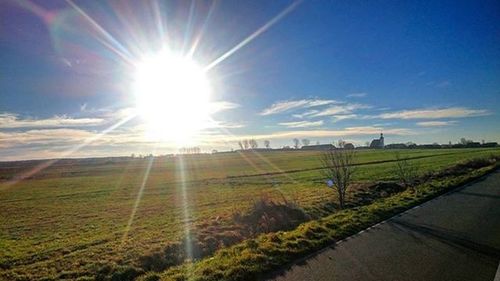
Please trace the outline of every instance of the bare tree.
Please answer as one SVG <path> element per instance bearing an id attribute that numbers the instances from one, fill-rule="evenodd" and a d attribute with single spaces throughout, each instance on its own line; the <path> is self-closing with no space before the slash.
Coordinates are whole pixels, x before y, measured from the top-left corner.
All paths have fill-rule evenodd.
<path id="1" fill-rule="evenodd" d="M 338 148 L 344 148 L 344 147 L 346 143 L 344 140 L 340 139 L 339 139 L 337 143 Z"/>
<path id="2" fill-rule="evenodd" d="M 296 149 L 298 149 L 300 145 L 300 143 L 299 139 L 295 138 L 293 140 L 295 150 Z"/>
<path id="3" fill-rule="evenodd" d="M 184 148 L 180 148 L 179 151 L 180 154 L 199 154 L 201 153 L 201 149 L 198 147 L 182 147 Z"/>
<path id="4" fill-rule="evenodd" d="M 238 144 L 241 150 L 244 150 L 244 147 L 242 142 L 240 141 L 239 140 Z"/>
<path id="5" fill-rule="evenodd" d="M 412 187 L 413 189 L 418 176 L 418 168 L 415 164 L 410 162 L 408 157 L 402 157 L 399 152 L 395 152 L 395 173 L 398 179 L 405 188 Z"/>
<path id="6" fill-rule="evenodd" d="M 328 179 L 333 181 L 333 186 L 337 192 L 339 205 L 342 210 L 345 207 L 346 193 L 349 188 L 351 184 L 353 179 L 353 175 L 356 170 L 353 164 L 355 156 L 355 151 L 350 149 L 332 149 L 327 151 L 323 152 L 321 159 L 322 167 L 322 174 Z"/>
<path id="7" fill-rule="evenodd" d="M 243 139 L 243 145 L 245 150 L 247 150 L 249 147 L 249 140 L 245 139 L 244 141 Z"/>
<path id="8" fill-rule="evenodd" d="M 268 140 L 264 140 L 264 145 L 266 149 L 269 149 L 270 147 L 270 141 Z"/>
<path id="9" fill-rule="evenodd" d="M 460 144 L 465 145 L 466 145 L 473 142 L 472 140 L 469 140 L 465 138 L 461 138 L 460 140 Z"/>
<path id="10" fill-rule="evenodd" d="M 308 139 L 302 139 L 301 141 L 304 146 L 308 146 L 310 144 L 310 140 Z"/>
<path id="11" fill-rule="evenodd" d="M 255 149 L 258 148 L 258 144 L 256 140 L 255 139 L 251 139 L 249 140 L 249 144 L 251 148 L 251 149 Z"/>

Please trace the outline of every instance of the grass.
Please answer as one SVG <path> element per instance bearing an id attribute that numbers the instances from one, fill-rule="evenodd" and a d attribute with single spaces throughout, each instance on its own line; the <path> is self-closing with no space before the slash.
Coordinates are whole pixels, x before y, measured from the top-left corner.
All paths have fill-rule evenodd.
<path id="1" fill-rule="evenodd" d="M 178 281 L 185 280 L 201 281 L 220 280 L 253 280 L 262 278 L 265 274 L 288 264 L 296 259 L 321 249 L 400 212 L 428 200 L 453 188 L 471 181 L 495 169 L 499 166 L 497 162 L 486 162 L 474 160 L 466 162 L 465 167 L 475 167 L 459 173 L 450 174 L 442 173 L 424 184 L 417 186 L 418 192 L 408 190 L 391 197 L 378 200 L 374 204 L 339 211 L 329 216 L 302 224 L 293 231 L 283 231 L 261 235 L 254 239 L 249 239 L 242 243 L 219 251 L 213 257 L 171 269 L 161 274 L 149 274 L 142 280 L 160 280 L 167 281 L 174 280 Z M 476 162 L 483 162 L 483 165 L 473 166 Z M 458 164 L 456 168 L 462 168 Z"/>
<path id="2" fill-rule="evenodd" d="M 139 159 L 113 162 L 103 161 L 91 162 L 61 161 L 24 180 L 11 184 L 16 175 L 34 168 L 38 163 L 0 163 L 0 201 L 0 212 L 2 219 L 0 226 L 0 280 L 65 279 L 132 279 L 150 270 L 160 271 L 178 263 L 189 256 L 179 256 L 187 246 L 211 246 L 203 253 L 208 256 L 215 251 L 241 241 L 275 229 L 249 230 L 243 221 L 235 220 L 235 213 L 245 218 L 264 195 L 272 202 L 288 202 L 304 212 L 309 219 L 322 219 L 335 210 L 333 192 L 326 188 L 319 172 L 320 164 L 317 152 L 287 151 L 273 152 L 187 156 L 183 158 L 159 158 L 154 161 L 141 196 L 140 189 L 149 159 Z M 393 154 L 388 151 L 367 150 L 359 153 L 356 162 L 359 166 L 352 201 L 356 199 L 356 194 L 369 193 L 373 200 L 380 200 L 365 187 L 376 181 L 393 181 Z M 444 169 L 466 159 L 500 154 L 500 149 L 440 149 L 436 150 L 401 150 L 402 156 L 408 156 L 426 172 Z M 310 249 L 300 238 L 289 245 L 291 249 Z M 158 252 L 169 258 L 156 266 Z M 129 227 L 129 222 L 137 201 L 137 209 Z M 301 222 L 296 220 L 288 228 Z"/>

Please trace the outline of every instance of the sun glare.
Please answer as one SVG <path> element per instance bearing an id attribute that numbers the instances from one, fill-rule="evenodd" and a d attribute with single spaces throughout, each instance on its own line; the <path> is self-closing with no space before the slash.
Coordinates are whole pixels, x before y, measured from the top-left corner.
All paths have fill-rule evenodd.
<path id="1" fill-rule="evenodd" d="M 188 58 L 174 55 L 169 52 L 162 52 L 144 58 L 136 65 L 134 83 L 134 91 L 138 113 L 143 119 L 147 128 L 147 135 L 155 140 L 172 141 L 178 145 L 182 145 L 189 142 L 208 122 L 209 112 L 210 85 L 203 69 L 192 60 Z"/>

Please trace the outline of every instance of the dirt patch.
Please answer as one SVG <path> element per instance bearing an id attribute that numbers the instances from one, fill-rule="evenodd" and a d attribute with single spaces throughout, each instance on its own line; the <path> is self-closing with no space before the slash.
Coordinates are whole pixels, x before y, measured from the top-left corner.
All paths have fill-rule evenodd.
<path id="1" fill-rule="evenodd" d="M 349 199 L 348 207 L 360 206 L 369 204 L 378 199 L 388 197 L 401 192 L 405 190 L 403 186 L 395 182 L 378 182 L 374 183 L 361 184 L 356 187 L 356 191 L 352 193 L 352 198 Z"/>

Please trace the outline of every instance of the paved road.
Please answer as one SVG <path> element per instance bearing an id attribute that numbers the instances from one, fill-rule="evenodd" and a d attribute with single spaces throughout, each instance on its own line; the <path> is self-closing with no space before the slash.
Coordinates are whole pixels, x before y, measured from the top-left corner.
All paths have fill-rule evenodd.
<path id="1" fill-rule="evenodd" d="M 442 196 L 338 243 L 332 247 L 291 267 L 275 276 L 275 281 L 334 280 L 348 281 L 359 280 L 431 281 L 435 280 L 466 281 L 485 281 L 500 280 L 500 170 L 482 180 Z"/>

